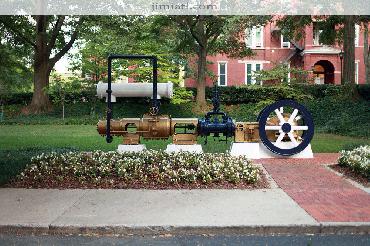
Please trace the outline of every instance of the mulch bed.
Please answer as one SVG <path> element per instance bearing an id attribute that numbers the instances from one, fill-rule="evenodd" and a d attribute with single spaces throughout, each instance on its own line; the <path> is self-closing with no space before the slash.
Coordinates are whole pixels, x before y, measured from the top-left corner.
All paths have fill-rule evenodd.
<path id="1" fill-rule="evenodd" d="M 207 184 L 199 183 L 185 184 L 187 183 L 181 184 L 161 183 L 149 181 L 145 183 L 135 180 L 128 182 L 118 177 L 110 177 L 102 180 L 98 183 L 81 183 L 77 178 L 71 177 L 65 177 L 61 182 L 52 176 L 40 180 L 26 179 L 21 180 L 19 179 L 14 179 L 2 187 L 9 188 L 36 188 L 59 189 L 258 189 L 271 188 L 264 173 L 261 170 L 260 175 L 260 180 L 255 184 L 251 184 L 244 182 L 236 184 L 228 182 L 222 182 Z"/>
<path id="2" fill-rule="evenodd" d="M 351 170 L 350 168 L 341 166 L 337 164 L 335 165 L 330 165 L 329 167 L 340 173 L 344 175 L 344 177 L 348 178 L 363 185 L 365 187 L 370 187 L 370 180 L 367 178 Z"/>

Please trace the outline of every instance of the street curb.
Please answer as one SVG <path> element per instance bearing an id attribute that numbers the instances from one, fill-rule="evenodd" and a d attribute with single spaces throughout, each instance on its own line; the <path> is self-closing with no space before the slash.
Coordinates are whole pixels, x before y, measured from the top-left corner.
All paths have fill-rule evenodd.
<path id="1" fill-rule="evenodd" d="M 52 226 L 46 227 L 28 226 L 16 225 L 18 226 L 8 225 L 0 226 L 0 234 L 29 234 L 70 235 L 119 235 L 123 236 L 142 235 L 161 235 L 165 234 L 174 235 L 201 235 L 224 234 L 228 235 L 232 234 L 241 235 L 260 235 L 283 234 L 370 234 L 370 222 L 364 223 L 324 223 L 317 225 L 290 225 L 252 226 L 234 226 L 216 227 L 210 226 L 193 226 L 189 227 L 185 226 L 146 226 L 135 227 L 133 226 L 95 226 L 89 227 L 67 226 Z"/>

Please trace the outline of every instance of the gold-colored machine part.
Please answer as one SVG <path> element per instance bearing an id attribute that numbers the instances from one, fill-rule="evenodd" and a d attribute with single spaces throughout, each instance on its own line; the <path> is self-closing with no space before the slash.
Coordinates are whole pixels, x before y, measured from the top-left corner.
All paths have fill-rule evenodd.
<path id="1" fill-rule="evenodd" d="M 198 119 L 196 118 L 172 118 L 171 121 L 171 130 L 173 138 L 173 142 L 174 144 L 183 145 L 187 145 L 196 144 L 197 142 L 197 138 L 198 134 L 197 133 L 197 129 Z M 178 126 L 183 127 L 184 131 L 180 133 L 176 132 L 176 130 Z M 193 129 L 189 132 L 190 127 L 191 128 Z"/>
<path id="2" fill-rule="evenodd" d="M 260 141 L 259 130 L 259 123 L 257 122 L 236 122 L 235 137 L 235 142 L 258 142 Z M 267 131 L 267 137 L 271 142 L 275 142 L 280 134 L 279 131 Z M 266 123 L 266 125 L 277 125 L 279 124 L 279 120 L 276 116 L 269 119 Z M 295 131 L 293 133 L 294 137 L 298 140 L 300 136 L 299 132 Z M 284 113 L 283 116 L 286 121 L 290 118 L 290 114 Z M 283 139 L 283 141 L 290 141 L 289 137 L 286 135 Z M 292 125 L 297 125 L 297 122 L 294 120 Z"/>
<path id="3" fill-rule="evenodd" d="M 236 122 L 235 138 L 235 142 L 258 142 L 260 141 L 259 130 L 259 126 L 258 122 Z M 269 140 L 274 141 L 277 139 L 276 132 L 274 131 L 267 131 L 267 136 Z"/>
<path id="4" fill-rule="evenodd" d="M 257 142 L 260 140 L 259 135 L 258 128 L 259 130 L 258 122 L 236 122 L 235 137 L 235 142 Z"/>
<path id="5" fill-rule="evenodd" d="M 173 136 L 173 144 L 195 144 L 197 139 L 197 133 L 196 128 L 198 119 L 194 118 L 171 118 L 167 115 L 154 115 L 146 114 L 141 118 L 123 118 L 119 120 L 111 120 L 111 136 L 123 136 L 123 144 L 140 144 L 140 136 L 144 139 L 167 139 L 171 136 Z M 99 121 L 97 125 L 97 130 L 100 135 L 106 135 L 106 121 Z M 177 125 L 188 126 L 192 125 L 194 128 L 191 132 L 177 133 L 175 129 L 179 126 Z"/>

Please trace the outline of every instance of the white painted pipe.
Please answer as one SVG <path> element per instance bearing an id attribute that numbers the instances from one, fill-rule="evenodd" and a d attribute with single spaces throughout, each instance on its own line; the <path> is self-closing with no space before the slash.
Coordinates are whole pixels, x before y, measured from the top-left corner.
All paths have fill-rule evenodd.
<path id="1" fill-rule="evenodd" d="M 153 83 L 112 83 L 111 88 L 112 86 L 112 92 L 111 101 L 116 103 L 116 97 L 153 97 Z M 157 83 L 157 98 L 160 99 L 161 97 L 172 98 L 173 94 L 173 84 L 170 82 L 166 83 Z M 107 95 L 106 91 L 109 84 L 100 82 L 97 84 L 97 96 L 100 98 L 107 98 Z"/>

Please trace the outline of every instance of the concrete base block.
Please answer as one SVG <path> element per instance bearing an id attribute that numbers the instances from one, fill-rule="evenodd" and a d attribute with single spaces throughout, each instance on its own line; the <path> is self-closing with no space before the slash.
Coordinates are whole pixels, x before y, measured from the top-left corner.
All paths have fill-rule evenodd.
<path id="1" fill-rule="evenodd" d="M 285 157 L 287 156 L 282 156 L 275 154 L 268 149 L 262 144 L 264 143 L 233 143 L 230 150 L 230 154 L 233 156 L 237 156 L 244 155 L 248 158 L 252 159 L 269 158 L 313 158 L 313 154 L 312 149 L 310 144 L 301 152 L 291 156 Z M 281 144 L 281 148 L 289 148 L 293 147 L 291 142 L 282 142 Z"/>
<path id="2" fill-rule="evenodd" d="M 121 153 L 126 152 L 140 152 L 146 150 L 146 146 L 143 144 L 139 144 L 135 145 L 118 145 L 118 147 L 117 151 Z"/>
<path id="3" fill-rule="evenodd" d="M 202 147 L 200 144 L 186 145 L 168 144 L 166 150 L 164 150 L 168 153 L 176 153 L 181 151 L 185 151 L 195 153 L 203 153 Z"/>

